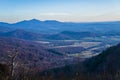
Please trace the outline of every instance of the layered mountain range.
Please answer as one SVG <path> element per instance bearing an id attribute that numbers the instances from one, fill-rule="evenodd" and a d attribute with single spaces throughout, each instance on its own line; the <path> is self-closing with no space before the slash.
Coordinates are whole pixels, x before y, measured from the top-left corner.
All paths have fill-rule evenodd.
<path id="1" fill-rule="evenodd" d="M 25 71 L 26 70 L 32 69 L 29 71 L 33 71 L 34 74 L 33 78 L 36 80 L 42 79 L 40 80 L 81 80 L 119 80 L 120 66 L 119 55 L 120 57 L 120 46 L 119 42 L 120 38 L 120 23 L 119 21 L 111 22 L 95 22 L 81 23 L 65 22 L 61 22 L 54 20 L 41 21 L 36 19 L 31 19 L 33 20 L 25 20 L 20 22 L 14 23 L 9 24 L 11 23 L 0 22 L 0 63 L 6 64 L 9 66 L 11 63 L 11 56 L 13 56 L 17 53 L 14 64 L 17 66 L 14 71 L 18 72 L 20 67 L 24 67 Z M 28 74 L 32 76 L 33 74 Z M 37 74 L 37 79 L 35 79 L 36 77 Z M 117 46 L 114 45 L 118 44 Z"/>
<path id="2" fill-rule="evenodd" d="M 0 22 L 0 27 L 5 27 L 5 29 L 0 30 L 3 31 L 10 31 L 10 28 L 13 29 L 21 29 L 33 32 L 41 33 L 39 32 L 44 33 L 42 32 L 47 33 L 51 33 L 49 32 L 54 33 L 64 31 L 83 31 L 98 32 L 102 32 L 115 31 L 119 31 L 120 29 L 119 27 L 120 23 L 119 21 L 109 22 L 96 22 L 80 23 L 65 22 L 61 22 L 54 20 L 41 21 L 36 19 L 31 19 L 33 20 L 26 20 L 19 22 L 15 23 L 11 23 L 10 25 L 10 23 Z M 7 30 L 8 28 L 9 30 Z"/>
<path id="3" fill-rule="evenodd" d="M 69 39 L 67 40 L 74 39 L 78 39 L 86 37 L 94 37 L 105 36 L 109 36 L 114 35 L 112 36 L 120 35 L 119 30 L 120 32 L 119 24 L 120 26 L 120 22 L 119 21 L 113 22 L 105 22 L 83 23 L 61 22 L 53 20 L 41 21 L 40 21 L 36 19 L 31 19 L 33 20 L 26 20 L 19 22 L 15 23 L 11 23 L 10 25 L 10 23 L 0 22 L 0 36 L 19 38 L 23 39 L 32 40 L 40 40 L 42 39 L 46 40 L 44 39 L 50 40 L 48 39 L 52 40 L 50 39 L 57 40 L 64 40 Z"/>

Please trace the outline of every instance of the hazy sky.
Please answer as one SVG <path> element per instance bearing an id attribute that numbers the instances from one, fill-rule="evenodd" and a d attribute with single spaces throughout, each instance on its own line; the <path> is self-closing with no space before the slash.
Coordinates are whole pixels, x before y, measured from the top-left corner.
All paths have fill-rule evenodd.
<path id="1" fill-rule="evenodd" d="M 14 22 L 22 20 L 26 20 L 35 18 L 41 20 L 51 20 L 68 21 L 76 22 L 91 21 L 107 21 L 116 20 L 120 20 L 120 0 L 0 0 L 0 21 Z"/>

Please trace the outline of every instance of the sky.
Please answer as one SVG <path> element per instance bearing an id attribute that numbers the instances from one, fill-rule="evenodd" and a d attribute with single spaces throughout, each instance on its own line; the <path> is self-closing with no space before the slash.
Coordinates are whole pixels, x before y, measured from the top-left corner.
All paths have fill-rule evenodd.
<path id="1" fill-rule="evenodd" d="M 120 0 L 0 0 L 0 22 L 8 22 L 12 23 L 17 22 L 23 20 L 29 20 L 35 18 L 35 19 L 44 20 L 56 20 L 64 22 L 82 22 L 105 21 L 119 21 L 120 19 Z"/>

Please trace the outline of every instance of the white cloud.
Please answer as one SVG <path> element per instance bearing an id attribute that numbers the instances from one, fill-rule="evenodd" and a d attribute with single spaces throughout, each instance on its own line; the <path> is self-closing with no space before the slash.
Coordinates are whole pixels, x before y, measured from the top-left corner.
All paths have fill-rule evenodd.
<path id="1" fill-rule="evenodd" d="M 67 13 L 42 13 L 38 15 L 49 16 L 69 16 L 71 14 Z"/>

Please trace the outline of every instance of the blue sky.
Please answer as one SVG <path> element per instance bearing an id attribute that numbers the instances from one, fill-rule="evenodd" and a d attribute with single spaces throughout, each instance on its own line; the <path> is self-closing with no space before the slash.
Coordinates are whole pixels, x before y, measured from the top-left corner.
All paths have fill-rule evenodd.
<path id="1" fill-rule="evenodd" d="M 0 0 L 0 21 L 13 22 L 15 22 L 23 20 L 27 20 L 35 18 L 41 20 L 54 20 L 76 22 L 96 21 L 108 21 L 119 20 L 120 18 L 120 0 Z"/>

